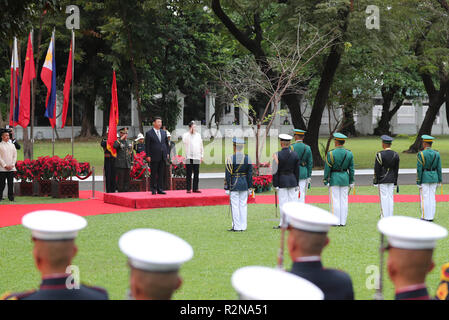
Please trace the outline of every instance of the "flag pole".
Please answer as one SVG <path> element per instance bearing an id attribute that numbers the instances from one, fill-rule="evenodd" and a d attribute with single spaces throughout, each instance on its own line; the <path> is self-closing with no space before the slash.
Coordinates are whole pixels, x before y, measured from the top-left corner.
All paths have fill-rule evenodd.
<path id="1" fill-rule="evenodd" d="M 14 129 L 14 117 L 16 102 L 16 72 L 15 68 L 16 64 L 16 37 L 14 37 L 13 44 L 13 48 L 12 53 L 13 51 L 12 57 L 13 55 L 12 61 L 13 59 L 12 65 L 13 63 L 12 74 L 13 84 L 12 101 L 13 103 L 12 114 L 10 114 L 10 124 L 12 118 L 12 126 Z M 10 111 L 11 113 L 11 109 L 10 107 Z"/>
<path id="2" fill-rule="evenodd" d="M 75 37 L 74 28 L 72 28 L 72 62 L 71 60 L 72 66 L 72 74 L 71 83 L 72 81 L 71 88 L 71 101 L 72 127 L 71 137 L 72 151 L 72 157 L 74 157 L 74 59 L 75 41 Z"/>
<path id="3" fill-rule="evenodd" d="M 35 94 L 34 83 L 35 79 L 34 78 L 31 82 L 31 95 L 32 93 L 31 102 L 32 106 L 31 107 L 31 120 L 30 118 L 31 124 L 30 132 L 31 144 L 31 160 L 34 159 L 34 120 L 35 100 Z M 32 27 L 31 34 L 31 43 L 34 52 L 34 31 Z M 33 59 L 34 57 L 34 53 L 33 51 Z"/>

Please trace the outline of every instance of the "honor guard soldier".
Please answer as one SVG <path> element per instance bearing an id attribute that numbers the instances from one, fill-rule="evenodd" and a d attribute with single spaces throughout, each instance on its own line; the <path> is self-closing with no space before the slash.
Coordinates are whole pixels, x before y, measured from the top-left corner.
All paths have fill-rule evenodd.
<path id="1" fill-rule="evenodd" d="M 128 264 L 130 268 L 130 289 L 128 298 L 139 300 L 170 300 L 173 294 L 182 285 L 182 280 L 179 274 L 179 270 L 182 264 L 190 260 L 193 256 L 193 249 L 186 241 L 170 233 L 164 231 L 153 229 L 134 229 L 123 234 L 119 240 L 119 248 L 128 258 Z"/>
<path id="2" fill-rule="evenodd" d="M 299 158 L 296 152 L 293 151 L 290 147 L 291 136 L 286 134 L 280 134 L 279 137 L 282 150 L 274 154 L 273 157 L 274 158 L 272 167 L 273 173 L 273 185 L 278 193 L 279 197 L 280 217 L 280 225 L 273 228 L 278 229 L 283 225 L 283 213 L 282 208 L 285 203 L 293 201 L 297 201 L 298 197 L 299 171 Z"/>
<path id="3" fill-rule="evenodd" d="M 409 217 L 401 216 L 394 216 L 381 219 L 378 223 L 378 230 L 388 238 L 388 254 L 387 269 L 389 276 L 395 288 L 395 300 L 426 300 L 430 299 L 425 282 L 426 276 L 434 267 L 434 263 L 432 259 L 433 251 L 436 245 L 436 240 L 447 237 L 447 230 L 436 224 Z"/>
<path id="4" fill-rule="evenodd" d="M 133 148 L 136 153 L 136 154 L 140 154 L 141 152 L 145 152 L 145 138 L 143 134 L 141 133 L 139 133 L 137 137 L 134 141 L 134 143 Z"/>
<path id="5" fill-rule="evenodd" d="M 354 189 L 354 164 L 353 155 L 351 151 L 344 148 L 344 143 L 347 138 L 348 137 L 340 133 L 334 133 L 335 145 L 336 148 L 327 153 L 325 161 L 324 178 L 324 184 L 329 187 L 330 210 L 339 220 L 338 225 L 345 227 L 348 213 L 348 196 L 350 189 Z"/>
<path id="6" fill-rule="evenodd" d="M 399 168 L 399 163 L 400 159 L 398 153 L 390 149 L 393 140 L 394 139 L 387 135 L 382 135 L 381 137 L 383 150 L 378 152 L 377 153 L 375 158 L 374 173 L 374 179 L 373 183 L 375 187 L 378 187 L 381 207 L 381 217 L 393 216 L 394 200 L 393 194 L 395 185 L 398 188 L 397 184 Z"/>
<path id="7" fill-rule="evenodd" d="M 441 271 L 440 279 L 440 283 L 437 290 L 435 299 L 438 300 L 449 300 L 449 263 L 447 263 L 442 266 Z"/>
<path id="8" fill-rule="evenodd" d="M 29 213 L 22 218 L 22 222 L 23 226 L 31 230 L 32 238 L 34 245 L 33 254 L 36 266 L 42 276 L 42 282 L 39 289 L 15 294 L 6 294 L 2 299 L 10 300 L 108 300 L 108 295 L 104 289 L 97 287 L 91 287 L 77 283 L 76 277 L 69 273 L 72 261 L 76 254 L 78 249 L 74 241 L 79 231 L 87 226 L 87 222 L 84 218 L 77 215 L 61 211 L 44 210 Z"/>
<path id="9" fill-rule="evenodd" d="M 424 150 L 417 154 L 417 184 L 419 188 L 421 207 L 421 212 L 422 214 L 421 219 L 429 221 L 433 221 L 435 216 L 436 204 L 435 194 L 436 192 L 437 186 L 442 184 L 442 171 L 440 155 L 438 151 L 431 149 L 433 142 L 435 138 L 428 135 L 422 135 L 422 145 Z"/>
<path id="10" fill-rule="evenodd" d="M 120 138 L 114 142 L 113 146 L 117 151 L 117 156 L 115 160 L 115 166 L 117 174 L 117 186 L 118 192 L 128 192 L 130 183 L 130 171 L 133 165 L 133 147 L 131 142 L 127 140 L 128 130 L 127 128 L 122 128 L 119 132 Z"/>
<path id="11" fill-rule="evenodd" d="M 305 279 L 282 270 L 261 266 L 249 266 L 238 269 L 234 272 L 231 279 L 232 285 L 238 294 L 240 300 L 323 300 L 324 294 L 316 285 Z"/>
<path id="12" fill-rule="evenodd" d="M 116 190 L 116 181 L 115 162 L 115 158 L 107 148 L 107 137 L 103 138 L 100 144 L 104 151 L 104 170 L 105 180 L 106 192 L 109 193 L 114 193 Z M 107 130 L 106 134 L 109 131 Z"/>
<path id="13" fill-rule="evenodd" d="M 245 154 L 243 152 L 245 141 L 239 138 L 233 138 L 233 144 L 234 154 L 226 159 L 225 168 L 225 190 L 226 194 L 230 194 L 230 203 L 232 215 L 232 228 L 227 231 L 245 231 L 247 228 L 247 202 L 248 196 L 251 192 L 252 184 L 252 164 L 250 158 Z"/>
<path id="14" fill-rule="evenodd" d="M 303 142 L 305 131 L 300 129 L 294 129 L 294 137 L 296 141 L 291 145 L 292 150 L 296 152 L 299 158 L 299 201 L 305 204 L 305 199 L 307 188 L 310 188 L 311 178 L 313 165 L 313 161 L 311 149 L 308 145 Z"/>
<path id="15" fill-rule="evenodd" d="M 325 300 L 354 300 L 354 295 L 353 286 L 350 276 L 345 272 L 333 269 L 324 268 L 321 261 L 321 255 L 323 250 L 329 242 L 327 234 L 331 226 L 337 225 L 339 221 L 337 217 L 322 209 L 311 205 L 297 202 L 291 202 L 284 205 L 283 209 L 289 233 L 287 243 L 289 253 L 293 263 L 291 273 L 299 276 L 312 282 L 323 291 Z"/>

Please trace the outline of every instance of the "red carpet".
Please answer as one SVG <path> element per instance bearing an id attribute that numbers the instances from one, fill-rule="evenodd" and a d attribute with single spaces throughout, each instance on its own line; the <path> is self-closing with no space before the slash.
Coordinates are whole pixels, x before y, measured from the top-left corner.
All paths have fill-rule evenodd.
<path id="1" fill-rule="evenodd" d="M 226 205 L 229 203 L 229 196 L 225 195 L 223 190 L 219 189 L 206 189 L 200 194 L 188 194 L 184 191 L 170 191 L 165 195 L 151 195 L 151 193 L 142 193 L 104 194 L 100 192 L 95 193 L 96 199 L 89 199 L 92 195 L 91 191 L 80 191 L 80 199 L 86 199 L 78 201 L 62 203 L 44 204 L 24 204 L 0 205 L 0 227 L 5 227 L 20 224 L 23 216 L 31 211 L 47 209 L 54 210 L 62 210 L 74 213 L 83 216 L 109 214 L 136 211 L 143 208 L 155 208 L 174 207 L 197 206 Z M 349 203 L 379 203 L 379 197 L 375 195 L 349 195 Z M 250 198 L 248 203 L 265 204 L 274 204 L 274 195 L 256 195 L 255 199 Z M 394 195 L 395 202 L 419 202 L 419 195 Z M 306 198 L 308 203 L 328 203 L 328 195 L 311 195 Z M 435 199 L 439 202 L 449 202 L 449 195 L 437 195 Z M 131 206 L 128 207 L 111 203 L 106 203 L 108 197 L 110 201 L 121 201 Z"/>
<path id="2" fill-rule="evenodd" d="M 143 209 L 144 208 L 156 208 L 179 207 L 206 206 L 221 205 L 225 205 L 229 203 L 229 196 L 224 193 L 224 190 L 220 189 L 203 189 L 201 193 L 192 193 L 188 194 L 185 190 L 167 191 L 167 195 L 154 195 L 150 192 L 134 192 L 122 193 L 104 194 L 104 203 L 119 205 L 131 208 Z M 254 199 L 250 198 L 249 199 L 248 203 L 255 203 Z"/>

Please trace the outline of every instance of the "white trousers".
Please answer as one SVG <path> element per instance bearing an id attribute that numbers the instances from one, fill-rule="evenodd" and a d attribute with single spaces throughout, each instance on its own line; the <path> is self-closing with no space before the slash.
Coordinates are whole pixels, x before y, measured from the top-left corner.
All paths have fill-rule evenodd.
<path id="1" fill-rule="evenodd" d="M 330 205 L 330 209 L 331 213 L 335 215 L 339 220 L 339 225 L 346 225 L 346 223 L 348 212 L 348 196 L 349 186 L 330 186 L 329 189 L 330 196 L 329 197 Z"/>
<path id="2" fill-rule="evenodd" d="M 386 184 L 380 184 L 378 185 L 379 193 L 381 208 L 381 218 L 386 217 L 393 216 L 394 202 L 394 184 L 392 183 L 388 183 Z"/>
<path id="3" fill-rule="evenodd" d="M 307 190 L 308 182 L 307 184 L 307 179 L 302 179 L 304 180 L 299 180 L 299 185 L 298 183 L 299 189 L 299 197 L 298 201 L 302 203 L 305 203 L 305 198 Z"/>
<path id="4" fill-rule="evenodd" d="M 435 196 L 437 185 L 437 183 L 423 183 L 422 185 L 422 189 L 420 189 L 421 215 L 422 213 L 421 218 L 427 220 L 434 220 L 436 207 L 436 200 Z"/>
<path id="5" fill-rule="evenodd" d="M 284 220 L 283 218 L 284 214 L 282 210 L 282 208 L 285 203 L 297 201 L 298 197 L 298 193 L 295 189 L 297 188 L 279 188 L 278 193 L 279 202 L 280 214 L 280 222 L 279 226 L 282 226 Z"/>
<path id="6" fill-rule="evenodd" d="M 247 230 L 247 207 L 248 191 L 230 191 L 230 197 L 232 216 L 232 228 L 235 230 Z"/>

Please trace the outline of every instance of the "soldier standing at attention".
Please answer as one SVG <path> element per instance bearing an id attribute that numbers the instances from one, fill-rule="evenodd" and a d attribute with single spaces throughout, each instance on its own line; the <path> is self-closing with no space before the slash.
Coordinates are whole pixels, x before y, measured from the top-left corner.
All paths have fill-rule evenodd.
<path id="1" fill-rule="evenodd" d="M 287 243 L 288 250 L 293 263 L 291 273 L 301 277 L 310 281 L 320 288 L 324 293 L 324 300 L 354 300 L 354 295 L 352 280 L 348 274 L 339 270 L 324 268 L 321 259 L 322 252 L 329 242 L 328 233 L 331 226 L 338 224 L 337 217 L 322 209 L 311 205 L 295 202 L 284 204 L 284 210 L 288 224 L 287 229 L 289 231 Z"/>
<path id="2" fill-rule="evenodd" d="M 291 136 L 286 134 L 280 134 L 279 137 L 282 150 L 274 154 L 273 157 L 274 158 L 272 167 L 273 173 L 273 185 L 278 193 L 279 197 L 280 217 L 280 224 L 273 228 L 279 230 L 284 223 L 284 220 L 282 208 L 285 203 L 293 201 L 297 201 L 298 197 L 299 171 L 299 159 L 297 154 L 290 147 Z"/>
<path id="3" fill-rule="evenodd" d="M 422 135 L 422 145 L 424 150 L 417 154 L 417 184 L 419 188 L 421 207 L 421 212 L 422 214 L 421 219 L 429 221 L 433 221 L 435 216 L 436 204 L 435 194 L 436 192 L 437 186 L 442 184 L 442 168 L 440 155 L 438 151 L 431 149 L 433 142 L 435 138 L 428 135 Z"/>
<path id="4" fill-rule="evenodd" d="M 127 140 L 128 128 L 123 128 L 119 130 L 120 138 L 116 141 L 115 141 L 113 146 L 117 151 L 117 157 L 115 160 L 115 166 L 117 174 L 117 186 L 118 192 L 128 192 L 129 188 L 130 180 L 130 171 L 133 165 L 133 150 L 132 143 Z"/>
<path id="5" fill-rule="evenodd" d="M 20 293 L 10 294 L 5 294 L 1 299 L 8 300 L 108 300 L 108 294 L 103 288 L 87 286 L 80 283 L 75 274 L 72 275 L 71 264 L 78 250 L 75 244 L 75 239 L 79 231 L 87 226 L 87 222 L 84 218 L 74 214 L 61 211 L 47 210 L 33 211 L 22 218 L 22 225 L 31 230 L 33 245 L 33 255 L 36 266 L 42 277 L 42 281 L 39 289 Z"/>
<path id="6" fill-rule="evenodd" d="M 374 173 L 374 179 L 373 183 L 375 187 L 378 187 L 381 206 L 381 218 L 391 216 L 393 215 L 394 201 L 393 192 L 394 194 L 394 186 L 397 186 L 398 175 L 400 158 L 397 152 L 391 150 L 391 145 L 393 140 L 394 139 L 387 135 L 382 135 L 381 137 L 383 150 L 378 152 L 377 153 L 375 158 Z"/>
<path id="7" fill-rule="evenodd" d="M 348 213 L 348 195 L 350 189 L 354 188 L 354 166 L 353 155 L 351 151 L 344 148 L 344 143 L 347 138 L 348 137 L 340 133 L 334 133 L 335 143 L 336 148 L 328 152 L 326 156 L 324 175 L 324 184 L 329 187 L 330 210 L 339 220 L 338 226 L 345 226 Z"/>
<path id="8" fill-rule="evenodd" d="M 381 219 L 378 223 L 378 230 L 388 238 L 388 252 L 387 269 L 389 277 L 395 288 L 395 300 L 430 300 L 425 281 L 427 274 L 431 272 L 434 267 L 434 263 L 432 259 L 434 249 L 436 245 L 436 240 L 445 238 L 447 235 L 447 230 L 441 226 L 431 222 L 427 222 L 414 218 L 403 216 L 394 216 Z"/>
<path id="9" fill-rule="evenodd" d="M 296 152 L 299 158 L 299 201 L 305 204 L 305 199 L 307 188 L 310 187 L 313 164 L 313 161 L 311 149 L 308 145 L 303 142 L 304 136 L 306 131 L 298 129 L 294 129 L 294 137 L 296 141 L 291 145 L 292 150 Z"/>
<path id="10" fill-rule="evenodd" d="M 107 136 L 108 130 L 107 128 L 106 134 L 106 138 L 103 138 L 100 144 L 104 151 L 104 170 L 106 190 L 106 193 L 114 193 L 116 190 L 116 181 L 115 162 L 115 158 L 107 148 Z"/>
<path id="11" fill-rule="evenodd" d="M 247 228 L 247 205 L 248 195 L 251 191 L 252 185 L 252 164 L 250 158 L 243 151 L 245 140 L 234 137 L 233 142 L 234 154 L 226 159 L 225 170 L 225 193 L 230 195 L 230 203 L 232 215 L 232 228 L 228 230 L 232 232 L 239 231 L 245 231 Z"/>

